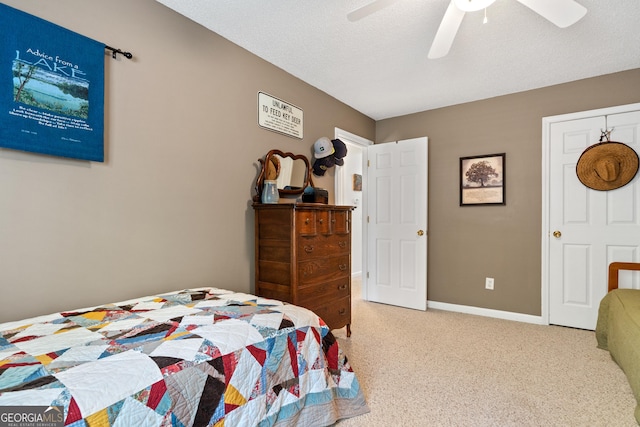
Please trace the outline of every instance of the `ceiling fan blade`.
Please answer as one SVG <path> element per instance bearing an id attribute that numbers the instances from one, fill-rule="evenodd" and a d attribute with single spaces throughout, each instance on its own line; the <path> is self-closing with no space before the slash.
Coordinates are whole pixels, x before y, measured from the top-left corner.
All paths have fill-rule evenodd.
<path id="1" fill-rule="evenodd" d="M 448 54 L 463 18 L 465 14 L 465 12 L 457 8 L 452 0 L 449 5 L 442 20 L 428 54 L 428 59 L 436 59 L 444 56 Z"/>
<path id="2" fill-rule="evenodd" d="M 347 14 L 348 20 L 354 22 L 366 17 L 394 3 L 399 0 L 376 0 Z"/>
<path id="3" fill-rule="evenodd" d="M 517 0 L 522 4 L 528 7 L 560 28 L 565 28 L 577 22 L 587 13 L 587 9 L 573 0 Z"/>

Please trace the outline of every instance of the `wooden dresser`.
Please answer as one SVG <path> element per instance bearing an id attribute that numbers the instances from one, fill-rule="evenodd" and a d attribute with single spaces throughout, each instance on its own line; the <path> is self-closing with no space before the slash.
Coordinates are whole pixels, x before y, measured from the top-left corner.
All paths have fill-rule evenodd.
<path id="1" fill-rule="evenodd" d="M 320 316 L 332 330 L 347 326 L 347 337 L 351 334 L 351 212 L 354 207 L 307 203 L 289 204 L 255 204 L 255 279 L 257 295 L 280 300 L 308 308 Z"/>

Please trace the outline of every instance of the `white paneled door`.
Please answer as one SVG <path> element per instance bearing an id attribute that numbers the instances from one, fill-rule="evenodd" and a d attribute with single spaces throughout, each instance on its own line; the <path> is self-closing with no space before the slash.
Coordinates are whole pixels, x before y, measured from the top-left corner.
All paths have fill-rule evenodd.
<path id="1" fill-rule="evenodd" d="M 599 141 L 603 130 L 613 129 L 610 139 L 631 146 L 636 152 L 640 152 L 640 111 L 634 111 L 551 123 L 549 127 L 549 183 L 548 194 L 549 218 L 548 223 L 549 323 L 591 330 L 595 329 L 600 301 L 607 292 L 607 267 L 612 261 L 640 262 L 640 180 L 638 176 L 625 186 L 611 191 L 599 191 L 588 188 L 579 181 L 576 174 L 576 165 L 580 156 L 585 149 Z M 621 276 L 621 287 L 632 287 L 638 281 L 637 276 Z"/>
<path id="2" fill-rule="evenodd" d="M 367 273 L 363 278 L 367 287 L 367 298 L 372 301 L 426 311 L 427 268 L 427 137 L 374 145 L 368 148 L 368 192 L 367 211 L 368 215 L 367 234 Z"/>

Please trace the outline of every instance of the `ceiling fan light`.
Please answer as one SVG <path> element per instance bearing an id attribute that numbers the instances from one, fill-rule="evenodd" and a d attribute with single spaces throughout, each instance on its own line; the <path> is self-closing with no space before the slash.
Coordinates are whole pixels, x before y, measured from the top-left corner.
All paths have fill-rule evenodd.
<path id="1" fill-rule="evenodd" d="M 496 1 L 494 0 L 452 0 L 457 8 L 465 12 L 471 12 L 480 10 L 486 8 Z"/>

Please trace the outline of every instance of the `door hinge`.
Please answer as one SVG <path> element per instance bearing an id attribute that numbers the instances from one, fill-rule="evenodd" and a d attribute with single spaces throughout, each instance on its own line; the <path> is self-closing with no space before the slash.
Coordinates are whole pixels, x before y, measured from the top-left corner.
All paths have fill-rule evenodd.
<path id="1" fill-rule="evenodd" d="M 370 160 L 367 160 L 367 167 L 370 167 Z"/>
<path id="2" fill-rule="evenodd" d="M 367 216 L 367 223 L 371 222 L 370 221 L 369 216 Z"/>
<path id="3" fill-rule="evenodd" d="M 368 271 L 366 275 L 367 279 L 369 279 L 369 273 Z"/>

